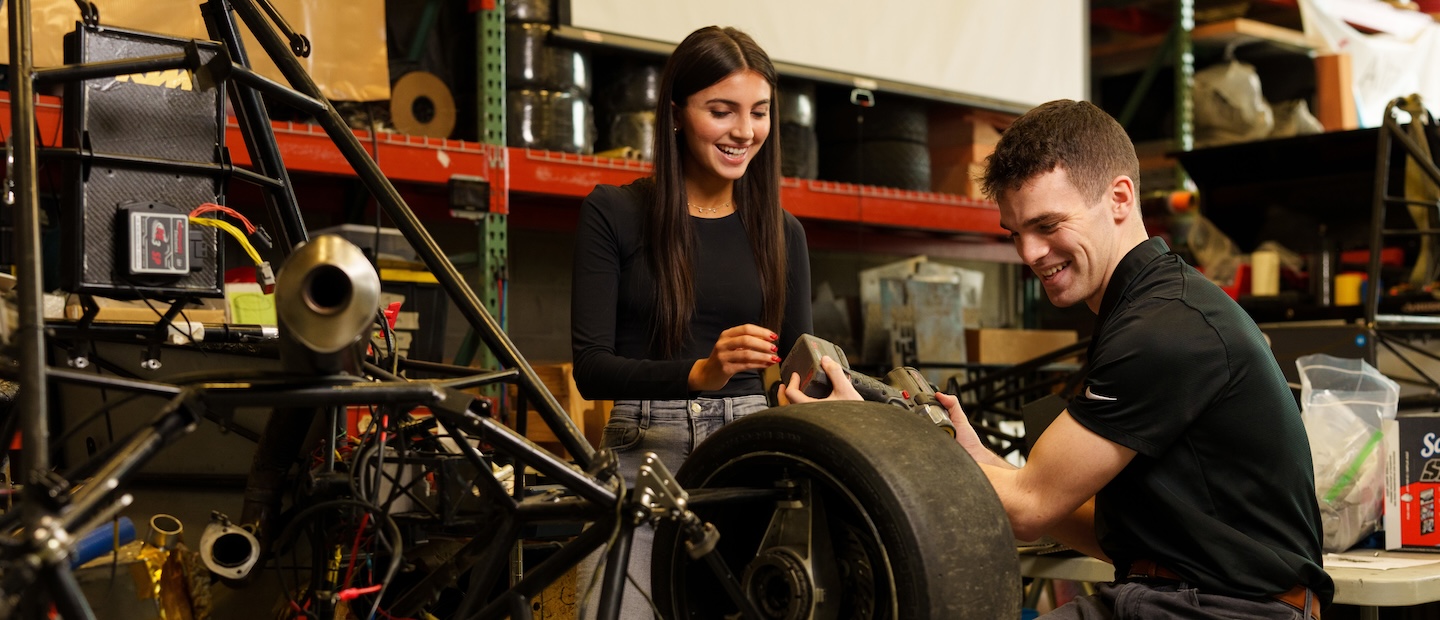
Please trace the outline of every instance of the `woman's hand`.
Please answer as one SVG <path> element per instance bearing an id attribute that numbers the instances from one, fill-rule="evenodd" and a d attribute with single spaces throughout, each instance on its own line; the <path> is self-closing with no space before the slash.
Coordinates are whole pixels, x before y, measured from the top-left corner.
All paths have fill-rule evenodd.
<path id="1" fill-rule="evenodd" d="M 688 385 L 692 391 L 711 391 L 720 389 L 725 386 L 733 375 L 742 371 L 763 369 L 782 361 L 778 354 L 778 335 L 771 330 L 752 324 L 745 324 L 728 329 L 721 333 L 708 358 L 695 361 L 689 374 Z"/>

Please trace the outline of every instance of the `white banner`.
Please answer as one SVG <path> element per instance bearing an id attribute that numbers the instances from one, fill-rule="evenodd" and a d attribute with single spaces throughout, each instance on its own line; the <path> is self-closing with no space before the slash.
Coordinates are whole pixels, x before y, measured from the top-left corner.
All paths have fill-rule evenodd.
<path id="1" fill-rule="evenodd" d="M 776 61 L 911 84 L 1031 106 L 1058 98 L 1085 99 L 1087 87 L 1088 47 L 1086 3 L 1079 0 L 1013 1 L 997 0 L 890 0 L 733 0 L 725 3 L 706 0 L 571 0 L 571 26 L 676 44 L 694 30 L 709 25 L 732 26 L 747 32 Z"/>
<path id="2" fill-rule="evenodd" d="M 1328 54 L 1344 53 L 1351 57 L 1354 94 L 1360 126 L 1377 128 L 1382 122 L 1385 105 L 1392 99 L 1418 93 L 1432 114 L 1440 108 L 1440 25 L 1421 13 L 1401 11 L 1388 18 L 1402 34 L 1365 34 L 1350 25 L 1346 20 L 1371 20 L 1386 17 L 1385 12 L 1396 10 L 1375 0 L 1368 14 L 1362 16 L 1357 10 L 1370 4 L 1352 0 L 1299 0 L 1306 35 L 1317 52 Z M 1416 22 L 1415 15 L 1423 19 Z"/>

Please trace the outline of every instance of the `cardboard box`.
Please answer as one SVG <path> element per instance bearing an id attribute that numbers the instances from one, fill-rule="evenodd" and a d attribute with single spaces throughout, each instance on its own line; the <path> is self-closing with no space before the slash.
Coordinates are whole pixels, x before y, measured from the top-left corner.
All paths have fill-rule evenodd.
<path id="1" fill-rule="evenodd" d="M 978 110 L 950 110 L 938 107 L 931 112 L 929 120 L 931 131 L 929 145 L 931 165 L 932 191 L 955 194 L 982 199 L 977 178 L 984 173 L 984 161 L 992 154 L 1004 128 L 1008 127 L 1015 117 L 1001 113 Z"/>
<path id="2" fill-rule="evenodd" d="M 613 403 L 609 401 L 590 401 L 583 398 L 576 387 L 573 377 L 573 365 L 569 363 L 555 364 L 537 364 L 532 366 L 536 373 L 592 446 L 599 447 L 603 429 L 608 420 L 610 410 Z M 563 456 L 564 452 L 555 434 L 545 423 L 531 402 L 527 398 L 527 435 L 529 439 Z M 518 394 L 518 386 L 509 385 L 512 403 Z M 515 418 L 511 416 L 512 427 Z"/>
<path id="3" fill-rule="evenodd" d="M 1078 339 L 1077 332 L 1069 330 L 1031 330 L 986 328 L 986 329 L 966 329 L 966 349 L 969 354 L 969 362 L 981 364 L 1017 364 L 1075 343 Z"/>
<path id="4" fill-rule="evenodd" d="M 1383 527 L 1386 549 L 1408 549 L 1440 551 L 1440 532 L 1436 532 L 1436 495 L 1440 485 L 1440 415 L 1402 417 L 1382 422 L 1386 459 Z"/>

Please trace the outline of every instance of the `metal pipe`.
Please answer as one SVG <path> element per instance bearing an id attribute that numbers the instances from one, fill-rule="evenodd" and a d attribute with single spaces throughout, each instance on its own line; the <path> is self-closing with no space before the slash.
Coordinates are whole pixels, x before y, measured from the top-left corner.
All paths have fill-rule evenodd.
<path id="1" fill-rule="evenodd" d="M 95 615 L 88 605 L 76 578 L 67 565 L 60 563 L 51 563 L 40 570 L 52 602 L 62 618 L 66 620 L 95 620 Z"/>
<path id="2" fill-rule="evenodd" d="M 251 383 L 205 385 L 200 397 L 207 402 L 232 407 L 261 406 L 273 406 L 277 403 L 284 403 L 285 409 L 367 404 L 423 404 L 428 406 L 443 400 L 443 392 L 428 383 L 403 384 L 399 385 L 366 383 L 342 386 L 294 387 L 268 389 L 263 385 Z"/>
<path id="3" fill-rule="evenodd" d="M 613 516 L 609 519 L 595 524 L 530 571 L 511 591 L 519 594 L 529 600 L 541 593 L 545 587 L 578 563 L 592 552 L 605 544 L 614 528 L 615 524 Z M 482 619 L 503 619 L 509 611 L 509 601 L 504 597 L 499 597 L 480 610 L 474 617 Z"/>
<path id="4" fill-rule="evenodd" d="M 243 85 L 273 97 L 281 102 L 307 113 L 316 115 L 323 114 L 326 108 L 326 103 L 306 95 L 254 72 L 243 66 L 232 67 L 232 78 Z"/>
<path id="5" fill-rule="evenodd" d="M 309 238 L 287 170 L 284 166 L 263 99 L 253 90 L 230 81 L 227 88 L 231 100 L 235 102 L 235 114 L 245 139 L 245 145 L 253 165 L 261 175 L 278 180 L 280 185 L 264 192 L 265 205 L 276 227 L 277 245 L 286 256 Z M 237 27 L 224 0 L 210 0 L 201 7 L 210 36 L 224 43 L 232 61 L 232 67 L 249 67 L 248 58 Z"/>
<path id="6" fill-rule="evenodd" d="M 1385 127 L 1391 131 L 1395 139 L 1399 140 L 1407 152 L 1409 156 L 1430 179 L 1432 183 L 1440 185 L 1440 170 L 1432 160 L 1424 155 L 1421 145 L 1414 140 L 1399 124 L 1390 112 L 1391 108 L 1387 106 L 1387 111 L 1384 121 Z M 1434 206 L 1435 203 L 1423 203 L 1427 206 Z M 1392 101 L 1392 105 L 1404 100 Z M 1421 122 L 1416 118 L 1412 123 Z"/>
<path id="7" fill-rule="evenodd" d="M 181 53 L 103 61 L 34 70 L 34 84 L 43 85 L 161 71 L 176 69 L 191 69 L 189 55 Z"/>
<path id="8" fill-rule="evenodd" d="M 49 372 L 50 377 L 60 382 L 79 384 L 84 386 L 123 390 L 130 392 L 161 396 L 177 396 L 182 392 L 182 388 L 178 386 L 169 384 L 101 375 L 62 368 L 51 368 Z"/>
<path id="9" fill-rule="evenodd" d="M 596 618 L 600 620 L 618 620 L 620 612 L 620 607 L 625 589 L 625 580 L 628 573 L 628 564 L 633 537 L 634 525 L 622 522 L 618 532 L 616 532 L 607 554 L 606 563 L 601 585 L 601 596 Z"/>
<path id="10" fill-rule="evenodd" d="M 87 521 L 93 513 L 106 503 L 106 499 L 119 488 L 165 446 L 169 445 L 193 429 L 199 418 L 188 410 L 187 401 L 192 394 L 187 389 L 168 402 L 151 424 L 132 435 L 92 477 L 89 483 L 81 487 L 71 495 L 70 508 L 62 518 L 66 530 L 74 530 L 78 525 Z"/>
<path id="11" fill-rule="evenodd" d="M 575 498 L 556 500 L 533 498 L 518 503 L 516 513 L 517 518 L 526 524 L 547 523 L 559 523 L 583 521 L 593 521 L 608 514 L 614 514 L 614 508 L 601 506 L 587 500 Z"/>
<path id="12" fill-rule="evenodd" d="M 45 355 L 40 227 L 40 216 L 36 162 L 35 93 L 32 80 L 33 70 L 30 0 L 10 0 L 9 7 L 11 120 L 12 128 L 8 146 L 14 156 L 7 176 L 13 195 L 12 207 L 16 210 L 15 245 L 17 252 L 17 277 L 19 326 L 14 335 L 21 367 L 17 408 L 20 418 L 23 447 L 21 471 L 16 477 L 26 484 L 27 496 L 42 493 L 40 485 L 29 485 L 32 478 L 49 471 L 50 463 L 47 388 L 47 363 Z M 42 501 L 28 502 L 32 509 L 31 517 L 37 519 Z"/>
<path id="13" fill-rule="evenodd" d="M 141 156 L 88 152 L 78 148 L 51 147 L 38 150 L 38 155 L 47 159 L 78 160 L 93 164 L 101 164 L 119 168 L 166 171 L 208 175 L 222 174 L 234 174 L 260 186 L 273 189 L 283 187 L 280 181 L 225 164 L 191 162 Z"/>
<path id="14" fill-rule="evenodd" d="M 502 365 L 518 369 L 521 374 L 520 386 L 536 400 L 538 411 L 582 469 L 587 468 L 594 458 L 594 451 L 575 425 L 495 320 L 484 308 L 479 299 L 387 178 L 383 174 L 333 107 L 327 104 L 324 114 L 317 115 L 316 119 L 373 195 L 376 201 L 417 252 L 471 326 L 494 353 Z M 324 100 L 322 93 L 257 8 L 255 0 L 232 0 L 233 7 L 293 87 L 311 97 Z"/>
<path id="15" fill-rule="evenodd" d="M 1371 338 L 1375 337 L 1376 321 L 1380 296 L 1380 250 L 1383 246 L 1384 237 L 1383 233 L 1386 205 L 1385 199 L 1388 193 L 1391 142 L 1392 134 L 1401 133 L 1397 127 L 1393 128 L 1392 118 L 1394 107 L 1402 100 L 1396 99 L 1387 104 L 1383 117 L 1385 121 L 1379 131 L 1373 189 L 1370 237 L 1370 253 L 1367 272 L 1370 283 L 1363 303 L 1365 326 Z M 1375 353 L 1371 352 L 1366 357 L 1366 361 L 1372 364 L 1376 364 Z"/>
<path id="16" fill-rule="evenodd" d="M 613 506 L 619 499 L 614 491 L 597 483 L 593 478 L 575 469 L 514 431 L 492 419 L 473 415 L 466 415 L 464 425 L 487 440 L 493 447 L 512 456 L 522 464 L 530 466 L 580 496 L 602 505 Z M 442 415 L 440 411 L 432 411 L 436 415 Z"/>

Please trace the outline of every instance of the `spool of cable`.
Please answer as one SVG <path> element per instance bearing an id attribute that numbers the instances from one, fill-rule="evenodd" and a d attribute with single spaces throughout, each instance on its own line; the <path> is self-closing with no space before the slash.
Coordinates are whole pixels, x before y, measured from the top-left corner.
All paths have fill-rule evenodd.
<path id="1" fill-rule="evenodd" d="M 597 96 L 596 104 L 608 112 L 619 114 L 642 112 L 654 112 L 657 108 L 661 76 L 661 69 L 658 65 L 647 63 L 626 62 L 620 66 L 613 77 L 608 80 L 603 92 Z"/>
<path id="2" fill-rule="evenodd" d="M 920 191 L 930 191 L 931 175 L 928 147 L 924 144 L 903 140 L 875 140 L 871 141 L 840 143 L 821 150 L 819 160 L 820 177 L 829 180 L 899 188 Z"/>
<path id="3" fill-rule="evenodd" d="M 639 160 L 652 161 L 654 153 L 654 141 L 655 111 L 647 111 L 612 114 L 609 125 L 608 140 L 604 150 L 629 147 L 637 151 Z"/>
<path id="4" fill-rule="evenodd" d="M 593 107 L 585 97 L 573 91 L 549 91 L 545 96 L 547 139 L 542 139 L 550 150 L 581 154 L 592 154 L 594 150 L 595 134 Z"/>
<path id="5" fill-rule="evenodd" d="M 552 4 L 550 0 L 506 0 L 505 7 L 506 22 L 522 22 L 547 23 L 551 21 Z"/>
<path id="6" fill-rule="evenodd" d="M 454 99 L 449 89 L 439 77 L 425 71 L 413 71 L 401 77 L 392 87 L 390 111 L 392 122 L 398 131 L 404 134 L 446 138 L 453 132 L 456 121 L 456 111 Z"/>
<path id="7" fill-rule="evenodd" d="M 805 81 L 786 81 L 780 82 L 778 101 L 778 122 L 797 125 L 812 129 L 815 125 L 815 87 L 813 82 Z"/>
<path id="8" fill-rule="evenodd" d="M 542 24 L 524 23 L 506 24 L 506 83 L 508 88 L 540 89 L 546 86 L 546 54 L 545 40 L 548 35 L 549 27 Z"/>
<path id="9" fill-rule="evenodd" d="M 787 122 L 781 122 L 779 136 L 781 147 L 781 171 L 784 176 L 805 179 L 816 179 L 818 174 L 818 148 L 816 132 L 813 128 Z"/>
<path id="10" fill-rule="evenodd" d="M 545 133 L 544 118 L 543 91 L 520 89 L 507 91 L 507 114 L 506 118 L 507 130 L 506 138 L 508 146 L 540 149 L 546 147 L 541 140 Z"/>
<path id="11" fill-rule="evenodd" d="M 550 81 L 550 87 L 555 90 L 564 90 L 575 91 L 588 97 L 593 88 L 592 72 L 588 53 L 578 50 L 552 46 L 548 49 L 553 59 Z"/>
<path id="12" fill-rule="evenodd" d="M 551 27 L 545 24 L 531 23 L 511 23 L 506 25 L 506 78 L 508 87 L 557 91 L 572 90 L 588 95 L 591 91 L 592 79 L 588 54 L 579 50 L 553 46 L 548 40 Z"/>

